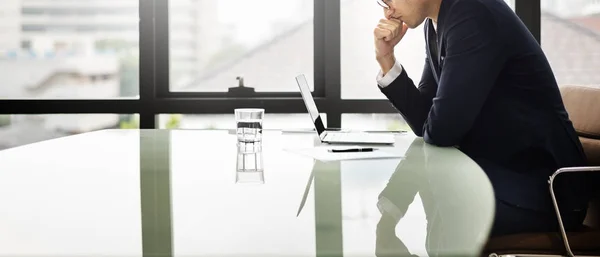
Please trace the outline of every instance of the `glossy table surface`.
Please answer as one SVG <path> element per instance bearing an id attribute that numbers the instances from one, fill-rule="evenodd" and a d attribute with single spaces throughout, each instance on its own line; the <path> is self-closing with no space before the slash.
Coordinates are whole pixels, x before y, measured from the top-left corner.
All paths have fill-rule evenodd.
<path id="1" fill-rule="evenodd" d="M 456 149 L 435 147 L 412 135 L 400 133 L 392 150 L 405 153 L 405 158 L 320 162 L 285 149 L 319 146 L 315 133 L 288 133 L 280 131 L 265 131 L 257 161 L 264 169 L 263 173 L 237 171 L 239 150 L 236 135 L 226 130 L 106 130 L 66 137 L 0 151 L 0 256 L 403 256 L 412 254 L 420 256 L 477 256 L 487 238 L 494 217 L 494 197 L 491 185 L 485 174 L 472 160 Z"/>

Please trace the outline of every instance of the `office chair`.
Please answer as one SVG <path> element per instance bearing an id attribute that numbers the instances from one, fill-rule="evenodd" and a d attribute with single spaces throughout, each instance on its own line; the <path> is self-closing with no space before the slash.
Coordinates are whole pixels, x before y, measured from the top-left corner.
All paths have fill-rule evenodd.
<path id="1" fill-rule="evenodd" d="M 584 228 L 578 231 L 566 232 L 564 228 L 553 188 L 555 178 L 566 173 L 595 172 L 600 174 L 600 87 L 568 86 L 562 86 L 560 90 L 566 108 L 570 118 L 578 134 L 588 159 L 588 167 L 573 167 L 558 169 L 549 179 L 549 191 L 557 216 L 560 233 L 532 233 L 508 235 L 490 238 L 483 251 L 483 256 L 570 256 L 600 256 L 600 191 L 589 204 L 588 211 L 584 223 Z"/>

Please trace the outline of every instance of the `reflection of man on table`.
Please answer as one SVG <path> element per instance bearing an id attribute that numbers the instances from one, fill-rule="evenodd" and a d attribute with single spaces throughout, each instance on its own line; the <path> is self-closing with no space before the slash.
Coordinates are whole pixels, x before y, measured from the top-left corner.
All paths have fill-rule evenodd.
<path id="1" fill-rule="evenodd" d="M 377 206 L 382 214 L 376 229 L 376 253 L 377 257 L 388 256 L 413 256 L 401 240 L 396 235 L 394 231 L 418 192 L 421 198 L 426 216 L 427 224 L 427 230 L 426 249 L 429 256 L 461 256 L 478 255 L 476 242 L 484 242 L 487 235 L 483 232 L 489 230 L 484 226 L 489 225 L 485 220 L 486 215 L 481 213 L 485 211 L 481 209 L 466 192 L 470 192 L 473 186 L 466 184 L 462 178 L 469 176 L 468 172 L 451 172 L 441 163 L 427 160 L 427 148 L 433 147 L 423 143 L 422 139 L 417 138 L 411 145 L 406 154 L 406 158 L 400 162 L 385 188 L 380 194 Z"/>

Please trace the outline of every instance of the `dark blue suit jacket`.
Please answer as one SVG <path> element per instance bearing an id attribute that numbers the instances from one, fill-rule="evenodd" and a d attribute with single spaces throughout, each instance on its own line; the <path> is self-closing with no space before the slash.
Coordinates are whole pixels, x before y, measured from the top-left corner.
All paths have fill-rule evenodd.
<path id="1" fill-rule="evenodd" d="M 553 211 L 548 188 L 548 177 L 560 167 L 579 166 L 585 165 L 585 156 L 576 133 L 564 107 L 554 74 L 539 44 L 514 12 L 501 0 L 442 0 L 437 25 L 437 33 L 430 31 L 434 28 L 427 19 L 424 33 L 427 41 L 427 59 L 418 88 L 404 71 L 391 85 L 380 89 L 399 111 L 416 134 L 423 137 L 427 143 L 443 146 L 456 146 L 480 165 L 485 171 L 493 184 L 497 199 L 520 207 L 543 211 Z M 583 186 L 583 177 L 566 176 L 557 184 L 561 206 L 572 210 L 585 207 L 589 188 Z"/>

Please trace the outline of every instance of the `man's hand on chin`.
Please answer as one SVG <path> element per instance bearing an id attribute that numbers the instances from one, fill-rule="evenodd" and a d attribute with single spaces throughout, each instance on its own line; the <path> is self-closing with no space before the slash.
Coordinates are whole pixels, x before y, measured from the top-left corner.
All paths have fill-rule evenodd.
<path id="1" fill-rule="evenodd" d="M 395 65 L 394 47 L 399 43 L 408 30 L 408 26 L 400 20 L 391 18 L 393 19 L 381 19 L 374 30 L 374 34 L 376 55 L 376 59 L 380 66 L 383 74 L 385 74 Z"/>

